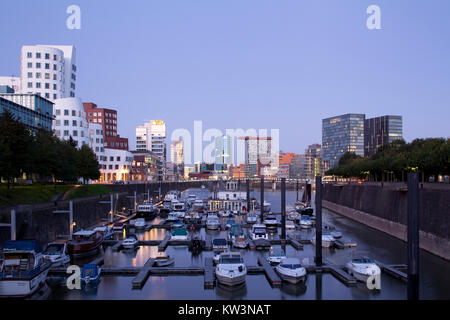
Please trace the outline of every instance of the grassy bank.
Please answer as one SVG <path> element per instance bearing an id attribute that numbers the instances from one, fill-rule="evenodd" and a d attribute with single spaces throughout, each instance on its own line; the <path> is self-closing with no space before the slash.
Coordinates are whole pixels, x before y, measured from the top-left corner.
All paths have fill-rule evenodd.
<path id="1" fill-rule="evenodd" d="M 11 185 L 9 193 L 9 196 L 7 196 L 7 186 L 3 184 L 0 187 L 0 206 L 3 207 L 13 206 L 23 204 L 28 204 L 48 202 L 52 200 L 52 198 L 61 193 L 64 193 L 73 188 L 73 185 L 60 185 L 44 184 L 22 185 Z"/>
<path id="2" fill-rule="evenodd" d="M 99 185 L 60 185 L 44 184 L 22 185 L 11 185 L 9 196 L 7 196 L 7 186 L 3 183 L 0 187 L 0 207 L 7 207 L 25 204 L 43 203 L 52 201 L 52 199 L 58 195 L 62 195 L 66 194 L 66 199 L 73 199 L 82 197 L 86 197 L 108 193 L 112 191 L 107 186 Z"/>
<path id="3" fill-rule="evenodd" d="M 85 185 L 77 186 L 67 195 L 66 199 L 73 199 L 77 198 L 93 196 L 97 195 L 106 194 L 111 192 L 111 190 L 108 186 L 91 184 L 89 185 Z"/>

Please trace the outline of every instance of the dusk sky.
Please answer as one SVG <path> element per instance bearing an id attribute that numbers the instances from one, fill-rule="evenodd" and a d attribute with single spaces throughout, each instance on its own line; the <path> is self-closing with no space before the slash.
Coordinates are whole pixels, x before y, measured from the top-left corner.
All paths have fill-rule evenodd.
<path id="1" fill-rule="evenodd" d="M 193 132 L 193 120 L 202 120 L 204 128 L 280 129 L 280 149 L 286 152 L 303 153 L 308 144 L 321 143 L 321 119 L 345 113 L 364 113 L 369 117 L 391 114 L 403 116 L 404 138 L 408 141 L 418 137 L 450 137 L 450 1 L 362 0 L 321 1 L 279 0 L 208 0 L 96 1 L 15 0 L 2 2 L 0 9 L 0 26 L 2 33 L 0 76 L 19 75 L 21 46 L 38 44 L 75 45 L 77 52 L 77 95 L 85 102 L 118 109 L 118 134 L 129 138 L 131 148 L 135 146 L 135 126 L 153 119 L 166 120 L 169 138 L 173 129 L 185 128 Z M 81 30 L 66 29 L 66 8 L 73 3 L 81 7 Z M 367 7 L 373 3 L 381 7 L 381 30 L 370 30 L 366 27 Z"/>

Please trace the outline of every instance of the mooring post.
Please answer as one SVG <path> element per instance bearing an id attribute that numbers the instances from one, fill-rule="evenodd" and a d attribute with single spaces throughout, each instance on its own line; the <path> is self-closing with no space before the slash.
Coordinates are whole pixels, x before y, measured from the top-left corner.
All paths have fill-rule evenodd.
<path id="1" fill-rule="evenodd" d="M 114 220 L 114 210 L 113 212 L 114 207 L 113 203 L 114 199 L 113 200 L 113 195 L 111 192 L 110 197 L 110 222 L 112 223 Z"/>
<path id="2" fill-rule="evenodd" d="M 11 224 L 10 228 L 11 234 L 11 240 L 15 241 L 16 239 L 16 213 L 15 209 L 12 209 L 11 212 Z"/>
<path id="3" fill-rule="evenodd" d="M 137 204 L 137 193 L 138 192 L 134 191 L 134 212 L 136 212 Z"/>
<path id="4" fill-rule="evenodd" d="M 307 200 L 309 203 L 310 205 L 311 203 L 311 185 L 308 181 L 306 185 L 306 189 L 305 191 L 307 196 Z"/>
<path id="5" fill-rule="evenodd" d="M 248 178 L 246 182 L 247 183 L 246 188 L 247 186 L 246 191 L 247 207 L 247 212 L 250 212 L 251 201 L 250 200 L 250 182 Z"/>
<path id="6" fill-rule="evenodd" d="M 73 206 L 73 202 L 74 201 L 70 200 L 69 205 L 69 219 L 70 227 L 69 234 L 71 240 L 73 236 Z"/>
<path id="7" fill-rule="evenodd" d="M 315 199 L 316 215 L 315 233 L 316 239 L 316 254 L 315 258 L 316 266 L 322 266 L 322 176 L 316 176 L 316 195 Z"/>
<path id="8" fill-rule="evenodd" d="M 260 186 L 260 214 L 261 224 L 263 221 L 264 203 L 264 176 L 261 177 Z"/>
<path id="9" fill-rule="evenodd" d="M 299 182 L 297 178 L 296 183 L 296 200 L 298 203 L 299 199 L 298 197 L 299 189 Z"/>
<path id="10" fill-rule="evenodd" d="M 408 173 L 408 191 L 407 198 L 408 202 L 407 209 L 408 214 L 407 225 L 408 268 L 407 287 L 407 294 L 408 300 L 419 300 L 419 177 L 417 173 Z"/>
<path id="11" fill-rule="evenodd" d="M 281 236 L 282 239 L 286 239 L 286 178 L 281 178 L 281 221 L 282 225 L 281 230 L 282 231 Z"/>

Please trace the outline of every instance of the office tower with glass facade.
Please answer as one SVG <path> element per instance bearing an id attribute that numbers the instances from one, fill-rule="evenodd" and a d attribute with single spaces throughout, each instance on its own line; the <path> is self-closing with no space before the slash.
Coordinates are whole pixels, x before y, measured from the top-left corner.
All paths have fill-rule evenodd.
<path id="1" fill-rule="evenodd" d="M 232 158 L 232 141 L 230 136 L 225 135 L 215 138 L 215 171 L 219 173 L 223 173 L 227 171 L 227 165 L 231 164 Z"/>
<path id="2" fill-rule="evenodd" d="M 388 115 L 367 119 L 365 120 L 364 139 L 364 152 L 365 156 L 370 156 L 376 153 L 377 149 L 381 146 L 386 145 L 396 140 L 402 139 L 402 116 Z"/>
<path id="3" fill-rule="evenodd" d="M 360 156 L 364 156 L 364 138 L 365 114 L 346 114 L 329 118 L 327 118 L 322 120 L 322 159 L 324 168 L 333 168 L 337 165 L 341 156 L 347 152 L 352 152 Z"/>

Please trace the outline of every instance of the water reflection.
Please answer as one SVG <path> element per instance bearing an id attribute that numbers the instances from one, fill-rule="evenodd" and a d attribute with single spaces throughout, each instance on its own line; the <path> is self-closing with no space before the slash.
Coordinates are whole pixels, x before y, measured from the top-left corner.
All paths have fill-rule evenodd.
<path id="1" fill-rule="evenodd" d="M 287 282 L 283 282 L 281 288 L 280 287 L 281 292 L 289 296 L 298 297 L 299 297 L 305 294 L 307 289 L 305 283 L 292 284 Z M 283 294 L 282 297 L 284 297 Z"/>
<path id="2" fill-rule="evenodd" d="M 216 285 L 216 289 L 215 291 L 218 297 L 219 297 L 230 300 L 236 299 L 240 299 L 244 298 L 247 294 L 247 288 L 246 283 L 244 283 L 234 286 L 227 286 L 219 283 Z"/>

